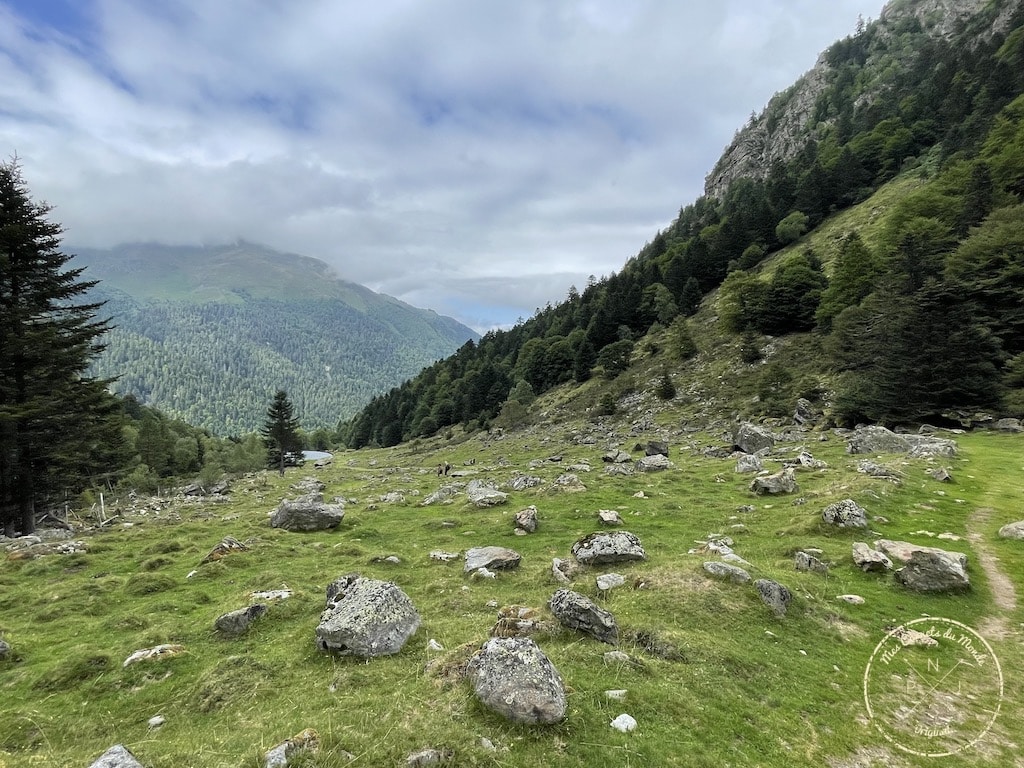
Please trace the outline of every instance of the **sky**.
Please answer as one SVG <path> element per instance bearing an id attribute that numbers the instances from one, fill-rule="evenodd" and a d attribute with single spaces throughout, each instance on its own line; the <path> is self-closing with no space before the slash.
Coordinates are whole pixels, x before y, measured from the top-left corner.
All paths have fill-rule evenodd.
<path id="1" fill-rule="evenodd" d="M 17 156 L 32 196 L 53 205 L 52 218 L 63 225 L 65 250 L 140 242 L 213 245 L 245 240 L 324 260 L 343 278 L 460 320 L 480 332 L 509 325 L 565 298 L 570 288 L 616 271 L 703 192 L 704 178 L 748 117 L 813 66 L 819 52 L 882 13 L 880 0 L 224 0 L 0 0 L 0 160 Z"/>

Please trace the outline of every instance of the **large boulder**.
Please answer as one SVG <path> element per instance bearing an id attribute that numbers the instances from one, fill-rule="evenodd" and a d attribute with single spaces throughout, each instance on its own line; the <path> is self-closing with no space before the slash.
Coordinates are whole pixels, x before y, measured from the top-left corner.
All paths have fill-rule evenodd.
<path id="1" fill-rule="evenodd" d="M 658 440 L 653 440 L 648 442 L 644 449 L 645 455 L 649 456 L 658 455 L 669 456 L 669 446 L 667 442 Z"/>
<path id="2" fill-rule="evenodd" d="M 966 569 L 968 562 L 967 554 L 897 540 L 879 539 L 875 544 L 876 549 L 886 554 L 894 561 L 906 564 L 910 562 L 915 552 L 919 551 L 937 553 L 952 558 L 959 564 L 961 568 Z"/>
<path id="3" fill-rule="evenodd" d="M 124 745 L 117 744 L 107 750 L 95 761 L 88 768 L 143 768 L 142 764 L 134 756 Z"/>
<path id="4" fill-rule="evenodd" d="M 799 490 L 794 471 L 792 467 L 787 467 L 777 473 L 755 477 L 748 488 L 758 495 L 771 495 L 793 493 Z"/>
<path id="5" fill-rule="evenodd" d="M 851 499 L 845 499 L 829 505 L 822 511 L 822 519 L 824 523 L 842 528 L 868 528 L 867 512 Z"/>
<path id="6" fill-rule="evenodd" d="M 1019 418 L 1001 418 L 995 422 L 992 428 L 998 431 L 1017 433 L 1024 432 L 1024 426 Z"/>
<path id="7" fill-rule="evenodd" d="M 998 535 L 1002 538 L 1020 540 L 1024 540 L 1024 520 L 1003 525 L 999 530 Z"/>
<path id="8" fill-rule="evenodd" d="M 559 672 L 531 638 L 492 638 L 473 656 L 467 666 L 467 674 L 477 698 L 484 706 L 513 722 L 533 725 L 558 723 L 564 719 L 567 705 L 564 683 Z"/>
<path id="9" fill-rule="evenodd" d="M 486 568 L 490 570 L 511 570 L 519 567 L 521 560 L 521 554 L 511 549 L 498 546 L 473 547 L 465 553 L 464 573 L 470 573 L 481 568 Z"/>
<path id="10" fill-rule="evenodd" d="M 963 592 L 970 588 L 969 579 L 958 554 L 934 549 L 930 550 L 918 549 L 913 552 L 907 564 L 895 572 L 895 578 L 903 585 L 912 591 L 924 593 L 938 593 Z"/>
<path id="11" fill-rule="evenodd" d="M 293 500 L 286 499 L 281 502 L 271 515 L 270 522 L 271 527 L 283 529 L 294 532 L 302 532 L 323 530 L 335 528 L 342 522 L 345 514 L 344 506 L 337 504 L 325 504 L 321 492 L 314 492 L 299 497 Z"/>
<path id="12" fill-rule="evenodd" d="M 552 613 L 562 625 L 581 632 L 605 643 L 616 644 L 618 639 L 618 630 L 616 622 L 612 614 L 599 606 L 583 594 L 567 589 L 560 589 L 549 599 L 549 606 Z"/>
<path id="13" fill-rule="evenodd" d="M 651 472 L 662 471 L 671 468 L 673 465 L 665 455 L 659 453 L 645 456 L 636 462 L 637 469 L 642 472 Z"/>
<path id="14" fill-rule="evenodd" d="M 490 483 L 480 480 L 471 480 L 467 486 L 466 491 L 467 497 L 474 506 L 483 508 L 495 506 L 506 503 L 508 496 L 506 493 L 498 490 Z"/>
<path id="15" fill-rule="evenodd" d="M 576 560 L 582 564 L 591 565 L 646 560 L 646 554 L 638 537 L 628 531 L 620 530 L 611 530 L 592 533 L 576 541 L 571 547 L 571 551 Z"/>
<path id="16" fill-rule="evenodd" d="M 749 454 L 754 454 L 766 449 L 771 449 L 775 443 L 775 438 L 770 432 L 749 422 L 743 422 L 736 427 L 733 434 L 733 444 L 739 450 Z"/>
<path id="17" fill-rule="evenodd" d="M 897 434 L 880 425 L 860 427 L 847 437 L 847 452 L 851 454 L 906 454 L 912 457 L 924 457 L 929 456 L 956 457 L 957 449 L 955 441 L 930 435 Z"/>
<path id="18" fill-rule="evenodd" d="M 317 644 L 321 650 L 367 658 L 397 653 L 420 626 L 420 617 L 409 597 L 394 583 L 365 578 L 353 574 L 332 582 L 327 589 L 327 604 L 316 630 Z"/>

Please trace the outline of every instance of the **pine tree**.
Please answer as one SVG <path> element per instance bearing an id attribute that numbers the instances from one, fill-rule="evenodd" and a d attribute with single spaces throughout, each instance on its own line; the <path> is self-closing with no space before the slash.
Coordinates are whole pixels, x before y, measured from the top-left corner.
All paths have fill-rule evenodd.
<path id="1" fill-rule="evenodd" d="M 47 219 L 52 207 L 32 200 L 16 159 L 0 164 L 0 525 L 10 535 L 18 528 L 26 535 L 35 529 L 35 505 L 51 493 L 105 469 L 106 460 L 117 460 L 107 450 L 120 447 L 118 407 L 106 390 L 107 381 L 85 375 L 91 361 L 103 348 L 98 339 L 108 330 L 107 321 L 95 318 L 102 303 L 91 303 L 83 297 L 96 282 L 81 280 L 82 269 L 66 268 L 71 257 L 60 251 L 61 226 Z"/>
<path id="2" fill-rule="evenodd" d="M 278 390 L 271 405 L 267 411 L 267 417 L 261 433 L 268 451 L 268 467 L 277 467 L 282 476 L 284 473 L 288 454 L 300 450 L 302 446 L 299 430 L 299 421 L 294 417 L 293 408 L 285 390 Z"/>

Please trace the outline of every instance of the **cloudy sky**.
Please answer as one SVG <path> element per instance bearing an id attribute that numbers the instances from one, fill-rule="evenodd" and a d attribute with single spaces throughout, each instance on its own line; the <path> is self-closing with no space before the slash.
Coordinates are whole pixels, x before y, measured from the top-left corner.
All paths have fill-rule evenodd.
<path id="1" fill-rule="evenodd" d="M 812 66 L 820 50 L 854 31 L 858 16 L 878 18 L 881 0 L 26 0 L 0 0 L 0 157 L 18 156 L 32 194 L 53 204 L 68 246 L 105 247 L 132 241 L 217 244 L 244 239 L 325 260 L 344 278 L 454 317 L 481 331 L 529 316 L 536 307 L 565 298 L 569 286 L 615 271 L 702 192 L 704 178 L 745 119 Z"/>

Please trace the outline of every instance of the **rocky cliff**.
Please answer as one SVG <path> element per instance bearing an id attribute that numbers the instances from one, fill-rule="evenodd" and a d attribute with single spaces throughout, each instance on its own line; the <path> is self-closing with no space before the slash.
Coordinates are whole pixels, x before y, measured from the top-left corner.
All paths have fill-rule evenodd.
<path id="1" fill-rule="evenodd" d="M 730 184 L 738 178 L 765 178 L 773 162 L 790 160 L 828 123 L 815 123 L 816 106 L 819 98 L 837 74 L 829 64 L 827 54 L 823 53 L 812 68 L 791 87 L 773 97 L 763 111 L 738 132 L 706 179 L 705 194 L 720 198 Z M 865 66 L 869 67 L 887 53 L 891 44 L 910 19 L 917 19 L 922 31 L 932 37 L 950 37 L 965 20 L 991 5 L 998 8 L 989 29 L 995 31 L 1004 28 L 1012 12 L 1023 0 L 895 0 L 883 7 L 880 17 L 856 33 L 873 35 L 872 53 Z M 884 82 L 880 78 L 858 98 L 871 100 L 872 89 L 885 88 Z"/>

